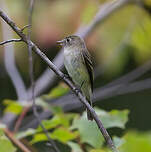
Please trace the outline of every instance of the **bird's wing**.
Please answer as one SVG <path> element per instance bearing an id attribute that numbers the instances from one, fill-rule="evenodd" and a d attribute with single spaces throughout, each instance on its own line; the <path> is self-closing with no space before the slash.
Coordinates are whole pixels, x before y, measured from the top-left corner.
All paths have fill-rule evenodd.
<path id="1" fill-rule="evenodd" d="M 84 59 L 85 65 L 86 63 L 86 67 L 88 71 L 88 72 L 90 79 L 92 92 L 93 90 L 93 82 L 94 78 L 93 73 L 93 67 L 90 54 L 89 53 L 87 49 L 84 49 L 82 52 L 82 54 Z"/>

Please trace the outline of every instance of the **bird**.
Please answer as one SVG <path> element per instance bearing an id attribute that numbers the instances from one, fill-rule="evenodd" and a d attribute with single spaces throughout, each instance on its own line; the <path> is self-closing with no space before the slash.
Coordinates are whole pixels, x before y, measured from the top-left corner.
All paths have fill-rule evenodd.
<path id="1" fill-rule="evenodd" d="M 62 40 L 56 42 L 59 44 L 63 47 L 64 53 L 63 51 L 64 57 L 64 64 L 67 71 L 70 77 L 78 89 L 80 89 L 83 95 L 91 106 L 92 106 L 92 102 L 91 97 L 92 99 L 93 85 L 93 80 L 94 78 L 93 73 L 93 69 L 91 57 L 89 53 L 85 43 L 83 39 L 80 37 L 76 35 L 71 35 L 66 37 Z M 92 115 L 88 109 L 86 107 L 87 114 L 87 118 L 92 121 L 93 119 Z"/>

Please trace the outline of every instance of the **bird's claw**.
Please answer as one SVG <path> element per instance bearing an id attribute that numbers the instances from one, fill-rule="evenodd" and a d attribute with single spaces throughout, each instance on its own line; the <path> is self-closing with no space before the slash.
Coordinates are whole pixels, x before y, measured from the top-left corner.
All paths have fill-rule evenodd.
<path id="1" fill-rule="evenodd" d="M 77 94 L 81 92 L 82 91 L 78 88 L 74 88 L 74 90 L 76 93 Z"/>
<path id="2" fill-rule="evenodd" d="M 64 74 L 64 75 L 66 78 L 70 78 L 68 74 Z"/>
<path id="3" fill-rule="evenodd" d="M 67 74 L 64 74 L 64 78 L 68 79 L 72 81 L 71 77 Z"/>

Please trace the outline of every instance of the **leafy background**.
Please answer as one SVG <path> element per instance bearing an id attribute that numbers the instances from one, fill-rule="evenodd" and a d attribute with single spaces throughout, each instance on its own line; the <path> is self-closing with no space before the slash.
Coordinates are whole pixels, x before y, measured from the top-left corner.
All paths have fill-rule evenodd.
<path id="1" fill-rule="evenodd" d="M 94 64 L 97 69 L 98 76 L 95 81 L 95 88 L 100 87 L 125 74 L 140 66 L 147 61 L 151 59 L 151 0 L 141 0 L 141 6 L 134 4 L 129 4 L 116 11 L 100 24 L 86 40 L 87 46 L 92 56 Z M 110 98 L 105 100 L 97 101 L 94 106 L 95 110 L 112 137 L 115 144 L 121 152 L 151 152 L 151 124 L 150 117 L 151 113 L 150 109 L 151 105 L 151 89 L 143 91 Z M 51 60 L 59 53 L 60 48 L 56 45 L 56 41 L 75 32 L 80 25 L 86 26 L 91 21 L 101 5 L 109 1 L 103 0 L 78 0 L 74 1 L 68 0 L 37 0 L 35 6 L 33 17 L 32 39 L 44 52 Z M 69 88 L 59 80 L 55 87 L 47 89 L 44 94 L 36 98 L 39 112 L 46 111 L 51 111 L 54 115 L 46 120 L 41 121 L 49 131 L 50 137 L 56 141 L 58 147 L 64 152 L 108 152 L 105 142 L 95 123 L 87 121 L 85 112 L 81 112 L 81 109 L 72 110 L 65 112 L 58 106 L 54 106 L 52 101 L 66 94 L 71 94 Z M 22 104 L 18 102 L 16 93 L 12 83 L 5 69 L 4 62 L 4 54 L 3 47 L 0 47 L 0 114 L 1 118 L 7 113 L 19 116 L 25 107 L 32 106 L 25 100 Z M 15 138 L 20 140 L 33 151 L 50 151 L 51 148 L 40 126 L 30 128 L 22 129 L 26 124 L 30 122 L 33 117 L 33 112 L 29 110 L 20 128 L 16 133 L 13 129 L 15 125 L 11 128 Z M 10 17 L 16 22 L 19 27 L 26 25 L 28 20 L 28 1 L 22 0 L 5 0 Z M 15 57 L 17 66 L 26 85 L 26 88 L 30 86 L 28 67 L 28 60 L 27 47 L 22 43 L 15 43 Z M 20 151 L 6 135 L 5 130 L 7 126 L 0 124 L 0 152 L 11 152 Z M 35 59 L 34 68 L 34 76 L 36 80 L 47 67 L 37 55 L 33 54 Z M 151 76 L 151 71 L 142 76 L 140 80 Z M 0 40 L 3 40 L 1 23 L 0 25 Z M 18 37 L 13 32 L 14 37 Z"/>

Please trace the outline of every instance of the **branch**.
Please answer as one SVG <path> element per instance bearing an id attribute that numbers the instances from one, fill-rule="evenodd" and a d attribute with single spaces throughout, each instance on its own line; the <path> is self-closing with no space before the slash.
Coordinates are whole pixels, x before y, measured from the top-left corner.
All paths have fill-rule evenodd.
<path id="1" fill-rule="evenodd" d="M 21 30 L 22 32 L 26 29 L 31 27 L 31 25 L 25 25 Z"/>
<path id="2" fill-rule="evenodd" d="M 131 83 L 124 84 L 120 84 L 113 86 L 111 86 L 107 88 L 99 88 L 94 90 L 93 96 L 94 96 L 92 101 L 95 102 L 99 101 L 100 102 L 104 100 L 104 99 L 108 99 L 112 97 L 114 97 L 120 95 L 124 95 L 129 93 L 133 93 L 143 91 L 141 90 L 151 89 L 151 78 L 149 78 L 147 79 Z M 52 104 L 55 105 L 61 106 L 64 110 L 65 111 L 69 111 L 74 110 L 78 108 L 80 108 L 83 106 L 79 102 L 73 95 L 69 94 L 70 95 L 67 95 L 54 101 Z"/>
<path id="3" fill-rule="evenodd" d="M 31 25 L 28 29 L 27 42 L 28 47 L 29 63 L 29 72 L 31 84 L 32 92 L 32 106 L 34 115 L 38 121 L 44 132 L 47 137 L 49 142 L 51 146 L 54 150 L 56 152 L 60 152 L 60 151 L 53 140 L 50 137 L 48 132 L 43 125 L 41 121 L 41 119 L 39 119 L 39 116 L 36 105 L 34 93 L 34 80 L 33 65 L 32 49 L 32 46 L 30 42 L 31 40 L 31 36 L 32 28 L 31 30 L 32 24 L 32 18 L 34 6 L 35 0 L 30 0 L 29 15 L 28 20 L 28 24 Z"/>
<path id="4" fill-rule="evenodd" d="M 86 26 L 80 26 L 78 30 L 77 28 L 77 32 L 74 33 L 80 36 L 84 38 L 93 32 L 94 29 L 101 23 L 106 19 L 107 19 L 107 17 L 120 8 L 124 6 L 128 3 L 132 1 L 128 0 L 113 0 L 113 1 L 105 3 L 106 4 L 101 5 L 99 9 L 97 14 L 95 16 L 93 20 Z M 57 79 L 56 80 L 56 75 L 51 71 L 48 69 L 47 68 L 44 72 L 38 79 L 35 83 L 35 96 L 37 96 L 39 95 L 49 87 L 50 87 L 54 84 Z M 63 60 L 63 51 L 61 50 L 58 54 L 53 61 L 54 64 L 60 69 L 62 69 L 64 67 Z M 31 96 L 31 88 L 29 88 L 28 93 L 29 96 Z"/>
<path id="5" fill-rule="evenodd" d="M 107 143 L 107 144 L 113 152 L 117 152 L 117 151 L 113 143 L 111 138 L 96 114 L 94 110 L 90 105 L 82 94 L 81 92 L 77 91 L 76 87 L 73 84 L 68 78 L 66 78 L 64 74 L 50 61 L 47 57 L 32 41 L 28 40 L 28 39 L 14 23 L 14 22 L 5 15 L 1 9 L 0 10 L 0 15 L 5 22 L 10 25 L 10 26 L 23 40 L 27 45 L 31 47 L 31 48 L 36 54 L 40 56 L 43 61 L 48 65 L 50 69 L 54 71 L 56 75 L 60 77 L 71 89 L 74 93 L 79 99 L 86 107 L 91 113 L 99 129 Z"/>
<path id="6" fill-rule="evenodd" d="M 11 132 L 6 128 L 4 128 L 4 131 L 6 135 L 18 148 L 24 152 L 31 152 L 25 145 L 15 138 Z"/>
<path id="7" fill-rule="evenodd" d="M 120 95 L 124 95 L 129 93 L 133 93 L 143 91 L 141 90 L 151 89 L 151 78 L 150 78 L 136 82 L 125 84 L 120 84 L 113 86 L 112 86 L 108 88 L 99 88 L 94 90 L 94 95 L 93 102 L 97 102 L 98 101 L 100 102 L 104 100 L 104 99 L 108 99 L 112 97 L 114 97 Z M 78 100 L 72 95 L 71 94 L 63 97 L 54 101 L 54 105 L 58 105 L 62 107 L 65 111 L 69 111 L 82 107 L 82 103 L 81 105 Z M 64 101 L 66 102 L 63 102 Z"/>
<path id="8" fill-rule="evenodd" d="M 27 106 L 23 108 L 22 112 L 17 119 L 14 126 L 14 131 L 13 132 L 14 134 L 18 132 L 20 126 L 25 116 L 29 110 L 29 108 L 31 107 Z"/>
<path id="9" fill-rule="evenodd" d="M 122 76 L 119 78 L 113 81 L 105 86 L 106 88 L 112 86 L 125 83 L 129 83 L 138 78 L 150 70 L 151 70 L 151 60 L 147 61 L 146 63 L 130 72 L 129 73 L 124 75 L 125 76 Z"/>
<path id="10" fill-rule="evenodd" d="M 10 39 L 12 40 L 8 40 L 1 42 L 0 41 L 0 45 L 2 45 L 12 42 L 21 42 L 23 40 L 21 39 Z"/>
<path id="11" fill-rule="evenodd" d="M 130 93 L 134 93 L 142 91 L 147 89 L 151 89 L 151 78 L 147 79 L 129 84 L 112 86 L 108 88 L 99 88 L 94 90 L 94 94 L 93 103 L 95 102 L 99 102 L 99 103 L 103 101 L 104 99 L 108 99 L 114 97 L 114 96 L 123 95 Z M 79 101 L 73 94 L 68 94 L 58 99 L 51 101 L 49 101 L 50 104 L 54 106 L 59 106 L 66 112 L 77 109 L 82 108 L 83 106 Z M 27 124 L 23 126 L 22 126 L 20 130 L 25 130 L 28 128 L 36 128 L 38 125 L 39 124 L 35 118 L 34 121 L 32 116 L 31 116 L 27 118 L 26 117 L 24 124 Z M 49 111 L 51 110 L 46 110 L 39 115 L 39 116 L 41 120 L 46 119 L 52 116 L 53 114 Z"/>

